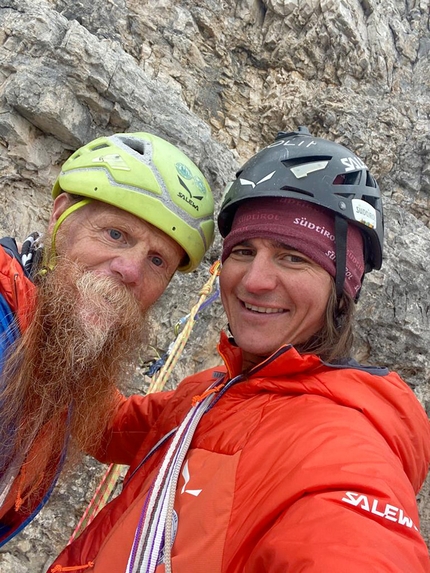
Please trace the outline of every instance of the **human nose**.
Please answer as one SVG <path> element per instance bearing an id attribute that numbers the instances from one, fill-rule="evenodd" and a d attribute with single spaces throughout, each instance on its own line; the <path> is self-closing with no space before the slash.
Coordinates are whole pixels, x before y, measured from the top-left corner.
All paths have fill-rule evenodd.
<path id="1" fill-rule="evenodd" d="M 111 273 L 120 279 L 122 283 L 128 286 L 138 286 L 142 283 L 143 277 L 143 261 L 142 257 L 128 253 L 114 257 L 111 261 L 110 266 Z"/>
<path id="2" fill-rule="evenodd" d="M 243 275 L 242 283 L 249 293 L 255 293 L 273 290 L 277 284 L 277 279 L 276 270 L 272 262 L 266 257 L 257 253 L 257 254 L 250 263 L 244 276 Z"/>

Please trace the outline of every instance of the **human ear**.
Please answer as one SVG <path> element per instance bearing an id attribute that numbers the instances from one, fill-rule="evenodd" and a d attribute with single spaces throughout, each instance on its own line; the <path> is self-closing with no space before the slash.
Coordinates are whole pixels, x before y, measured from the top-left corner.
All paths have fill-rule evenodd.
<path id="1" fill-rule="evenodd" d="M 54 202 L 52 209 L 48 227 L 48 233 L 52 233 L 54 227 L 59 218 L 72 203 L 70 195 L 66 193 L 62 193 L 57 196 Z"/>

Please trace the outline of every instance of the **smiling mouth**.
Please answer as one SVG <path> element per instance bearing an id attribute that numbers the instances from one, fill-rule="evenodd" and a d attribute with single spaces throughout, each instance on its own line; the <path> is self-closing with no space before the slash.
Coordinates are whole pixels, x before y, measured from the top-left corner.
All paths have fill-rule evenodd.
<path id="1" fill-rule="evenodd" d="M 286 312 L 286 310 L 281 308 L 275 309 L 277 308 L 274 308 L 262 307 L 249 304 L 245 302 L 243 302 L 244 305 L 246 309 L 255 312 L 266 314 L 276 314 Z"/>

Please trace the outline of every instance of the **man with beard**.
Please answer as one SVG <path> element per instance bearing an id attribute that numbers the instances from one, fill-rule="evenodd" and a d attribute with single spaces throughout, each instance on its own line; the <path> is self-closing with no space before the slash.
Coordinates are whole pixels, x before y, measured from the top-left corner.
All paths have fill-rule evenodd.
<path id="1" fill-rule="evenodd" d="M 146 312 L 163 293 L 176 269 L 187 273 L 197 267 L 213 239 L 213 201 L 209 185 L 195 164 L 178 149 L 160 137 L 146 133 L 130 133 L 98 138 L 76 151 L 66 162 L 53 188 L 54 202 L 47 233 L 42 236 L 34 232 L 19 248 L 12 238 L 2 239 L 0 250 L 0 354 L 2 370 L 0 382 L 0 544 L 4 544 L 33 518 L 48 499 L 72 443 L 87 452 L 98 450 L 102 430 L 120 399 L 116 385 L 129 374 L 137 351 L 144 341 Z"/>

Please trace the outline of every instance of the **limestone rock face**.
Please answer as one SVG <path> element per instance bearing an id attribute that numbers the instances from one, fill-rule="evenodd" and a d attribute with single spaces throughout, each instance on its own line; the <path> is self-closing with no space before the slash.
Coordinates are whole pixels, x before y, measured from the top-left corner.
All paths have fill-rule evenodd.
<path id="1" fill-rule="evenodd" d="M 150 131 L 168 139 L 189 153 L 207 176 L 219 205 L 223 189 L 240 165 L 258 149 L 271 142 L 277 132 L 306 125 L 314 135 L 330 138 L 353 149 L 369 166 L 380 184 L 385 200 L 386 240 L 383 268 L 367 276 L 357 314 L 356 355 L 361 361 L 388 365 L 410 382 L 425 407 L 430 411 L 430 272 L 427 259 L 430 251 L 430 29 L 428 0 L 342 0 L 146 0 L 0 0 L 0 233 L 22 239 L 31 231 L 44 228 L 48 219 L 51 187 L 62 163 L 75 148 L 97 136 L 122 131 Z M 103 468 L 90 459 L 73 477 L 62 481 L 41 515 L 14 540 L 0 550 L 1 573 L 42 573 L 67 541 L 94 490 Z M 200 288 L 208 278 L 210 265 L 219 255 L 221 241 L 217 238 L 199 271 L 175 277 L 153 314 L 154 340 L 137 367 L 131 391 L 143 391 L 149 383 L 145 364 L 165 351 L 174 338 L 174 326 L 197 301 Z M 172 388 L 187 374 L 218 362 L 215 351 L 218 330 L 227 322 L 218 299 L 201 312 L 190 339 L 168 384 Z M 425 488 L 419 498 L 423 532 L 428 542 L 430 533 L 430 493 Z"/>

